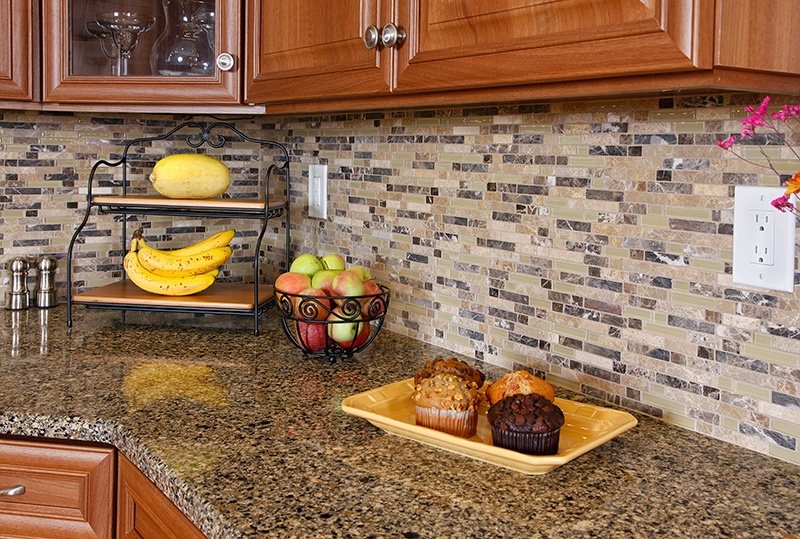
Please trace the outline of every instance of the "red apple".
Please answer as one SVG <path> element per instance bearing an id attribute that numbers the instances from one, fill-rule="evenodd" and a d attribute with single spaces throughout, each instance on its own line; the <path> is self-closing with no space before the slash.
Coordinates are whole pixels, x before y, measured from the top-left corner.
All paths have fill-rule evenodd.
<path id="1" fill-rule="evenodd" d="M 287 300 L 293 304 L 295 297 L 285 296 L 285 294 L 297 295 L 307 288 L 311 287 L 311 280 L 309 276 L 302 273 L 292 272 L 285 272 L 276 279 L 274 286 L 276 302 L 280 305 L 282 302 Z M 284 313 L 288 310 L 282 309 Z"/>
<path id="2" fill-rule="evenodd" d="M 324 320 L 329 316 L 331 307 L 331 301 L 327 298 L 328 294 L 324 291 L 316 288 L 310 287 L 300 292 L 301 297 L 295 298 L 295 317 L 300 319 L 309 320 Z"/>
<path id="3" fill-rule="evenodd" d="M 357 272 L 346 270 L 336 275 L 332 282 L 331 289 L 332 295 L 347 297 L 361 296 L 365 294 L 366 289 L 363 281 Z M 337 303 L 341 303 L 341 300 L 337 300 Z"/>
<path id="4" fill-rule="evenodd" d="M 314 352 L 324 350 L 328 344 L 328 335 L 326 329 L 326 324 L 322 323 L 306 322 L 297 322 L 297 326 L 300 342 L 307 351 Z"/>
<path id="5" fill-rule="evenodd" d="M 379 317 L 386 313 L 386 304 L 381 287 L 373 280 L 368 280 L 364 281 L 365 289 L 365 295 L 370 296 L 361 300 L 362 306 L 362 315 L 366 320 L 374 317 Z M 369 312 L 370 305 L 375 311 L 372 313 Z"/>
<path id="6" fill-rule="evenodd" d="M 312 287 L 326 291 L 330 295 L 332 295 L 332 282 L 334 278 L 342 270 L 324 269 L 319 271 L 312 277 L 311 284 Z"/>

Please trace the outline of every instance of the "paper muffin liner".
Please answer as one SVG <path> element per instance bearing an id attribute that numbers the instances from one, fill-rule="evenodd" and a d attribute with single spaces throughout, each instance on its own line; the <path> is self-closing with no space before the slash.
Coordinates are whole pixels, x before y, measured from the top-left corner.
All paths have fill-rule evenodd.
<path id="1" fill-rule="evenodd" d="M 560 437 L 560 429 L 545 433 L 525 433 L 506 431 L 492 426 L 492 435 L 493 445 L 531 455 L 553 455 L 558 453 L 558 448 Z"/>
<path id="2" fill-rule="evenodd" d="M 464 411 L 446 410 L 416 406 L 415 410 L 416 424 L 422 426 L 458 436 L 466 438 L 474 436 L 477 430 L 478 416 L 477 411 Z"/>

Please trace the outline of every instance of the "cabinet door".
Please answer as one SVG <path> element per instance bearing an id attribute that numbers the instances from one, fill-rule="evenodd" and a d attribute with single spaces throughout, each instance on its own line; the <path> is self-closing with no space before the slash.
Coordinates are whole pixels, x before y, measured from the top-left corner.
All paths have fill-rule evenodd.
<path id="1" fill-rule="evenodd" d="M 389 65 L 393 51 L 383 48 L 368 49 L 364 42 L 364 31 L 371 25 L 378 28 L 391 19 L 391 2 L 375 0 L 258 0 L 247 3 L 248 67 L 246 77 L 248 84 L 245 94 L 246 102 L 302 101 L 317 97 L 368 96 L 388 93 L 390 88 Z"/>
<path id="2" fill-rule="evenodd" d="M 469 0 L 399 0 L 398 24 L 407 30 L 410 39 L 398 50 L 398 61 L 394 91 L 405 92 L 512 85 L 711 68 L 713 41 L 713 2 L 705 0 Z"/>
<path id="3" fill-rule="evenodd" d="M 34 72 L 38 65 L 34 61 L 35 52 L 33 45 L 34 27 L 32 0 L 0 0 L 0 100 L 22 100 L 29 101 L 34 99 Z"/>
<path id="4" fill-rule="evenodd" d="M 42 0 L 43 56 L 43 101 L 65 103 L 121 103 L 125 104 L 226 105 L 241 103 L 241 0 L 199 0 L 180 2 L 173 0 L 127 0 L 120 2 L 101 0 Z M 214 62 L 220 53 L 228 53 L 235 59 L 232 69 L 223 72 Z"/>
<path id="5" fill-rule="evenodd" d="M 717 2 L 717 33 L 719 39 L 715 64 L 720 66 L 757 71 L 795 74 L 800 73 L 800 49 L 797 45 L 794 35 L 794 26 L 800 19 L 800 3 L 796 0 L 725 0 Z"/>
<path id="6" fill-rule="evenodd" d="M 0 489 L 24 486 L 24 493 L 0 496 L 0 536 L 51 539 L 113 539 L 114 448 L 80 446 L 46 442 L 35 442 L 0 439 Z"/>
<path id="7" fill-rule="evenodd" d="M 117 539 L 205 539 L 205 537 L 165 495 L 125 457 L 120 454 L 118 465 L 118 494 Z"/>

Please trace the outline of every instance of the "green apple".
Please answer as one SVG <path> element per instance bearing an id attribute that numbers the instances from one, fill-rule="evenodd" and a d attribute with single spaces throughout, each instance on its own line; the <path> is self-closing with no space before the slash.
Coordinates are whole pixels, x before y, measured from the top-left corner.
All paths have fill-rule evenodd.
<path id="1" fill-rule="evenodd" d="M 336 253 L 331 253 L 323 256 L 320 260 L 322 264 L 325 269 L 334 270 L 344 270 L 346 267 L 346 262 L 344 258 L 340 255 Z"/>
<path id="2" fill-rule="evenodd" d="M 333 311 L 328 318 L 328 336 L 344 348 L 349 349 L 359 346 L 364 343 L 369 336 L 370 332 L 370 327 L 368 322 L 350 321 L 342 314 L 341 308 L 337 307 Z"/>
<path id="3" fill-rule="evenodd" d="M 331 287 L 334 277 L 341 272 L 341 270 L 323 269 L 314 274 L 311 280 L 311 287 L 323 290 L 328 294 L 332 295 Z"/>
<path id="4" fill-rule="evenodd" d="M 373 278 L 368 270 L 360 266 L 355 265 L 347 268 L 347 270 L 354 271 L 358 273 L 363 281 L 371 280 Z"/>
<path id="5" fill-rule="evenodd" d="M 302 273 L 309 276 L 310 279 L 315 273 L 323 268 L 321 261 L 315 256 L 309 253 L 305 253 L 295 258 L 290 267 L 290 272 Z"/>

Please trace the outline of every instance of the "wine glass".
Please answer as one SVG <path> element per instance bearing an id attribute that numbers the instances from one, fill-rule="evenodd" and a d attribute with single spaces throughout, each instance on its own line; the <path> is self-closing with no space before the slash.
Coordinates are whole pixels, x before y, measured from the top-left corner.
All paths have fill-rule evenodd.
<path id="1" fill-rule="evenodd" d="M 107 58 L 110 65 L 112 75 L 118 74 L 117 69 L 117 63 L 118 51 L 111 32 L 102 26 L 94 20 L 90 20 L 85 22 L 85 28 L 87 33 L 99 39 L 103 55 Z"/>
<path id="2" fill-rule="evenodd" d="M 115 12 L 104 12 L 96 14 L 96 21 L 100 26 L 109 30 L 117 47 L 117 75 L 123 76 L 128 74 L 128 62 L 132 52 L 138 44 L 140 35 L 153 27 L 155 20 L 154 16 L 133 12 Z"/>

